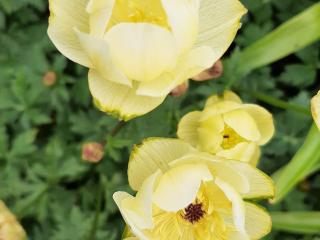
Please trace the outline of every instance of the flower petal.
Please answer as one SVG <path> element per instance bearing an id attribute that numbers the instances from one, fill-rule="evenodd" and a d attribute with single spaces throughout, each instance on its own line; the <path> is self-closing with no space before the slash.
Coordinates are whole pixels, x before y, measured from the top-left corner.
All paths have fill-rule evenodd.
<path id="1" fill-rule="evenodd" d="M 140 189 L 141 185 L 146 178 L 160 169 L 164 169 L 168 168 L 168 164 L 173 161 L 183 156 L 188 153 L 196 151 L 190 145 L 180 140 L 176 139 L 155 138 L 146 139 L 140 146 L 135 146 L 130 157 L 128 168 L 128 173 L 129 183 L 132 189 L 137 191 Z"/>
<path id="2" fill-rule="evenodd" d="M 229 160 L 228 162 L 229 166 L 233 168 L 244 176 L 246 176 L 249 182 L 250 187 L 250 191 L 244 194 L 242 194 L 243 197 L 247 199 L 258 199 L 269 198 L 274 196 L 274 185 L 272 179 L 264 173 L 258 169 L 248 164 L 238 161 Z"/>
<path id="3" fill-rule="evenodd" d="M 269 214 L 263 208 L 256 205 L 255 204 L 246 202 L 245 204 L 246 218 L 246 224 L 245 224 L 248 235 L 249 233 L 250 239 L 261 239 L 271 231 L 272 222 Z"/>
<path id="4" fill-rule="evenodd" d="M 261 135 L 258 128 L 256 123 L 251 115 L 241 109 L 237 109 L 227 113 L 223 114 L 223 117 L 226 124 L 230 127 L 242 137 L 250 141 L 254 141 L 256 142 L 260 140 Z"/>
<path id="5" fill-rule="evenodd" d="M 88 4 L 86 9 L 89 14 L 90 12 L 90 34 L 91 34 L 98 37 L 103 37 L 104 34 L 107 28 L 108 23 L 110 19 L 115 2 L 115 0 L 90 0 Z"/>
<path id="6" fill-rule="evenodd" d="M 207 47 L 200 47 L 192 50 L 183 56 L 182 56 L 174 69 L 161 75 L 156 79 L 152 81 L 140 83 L 137 92 L 139 94 L 149 96 L 162 96 L 167 94 L 175 87 L 181 84 L 190 78 L 196 75 L 206 69 L 212 65 L 212 60 L 215 55 L 211 48 Z"/>
<path id="7" fill-rule="evenodd" d="M 271 139 L 274 134 L 275 130 L 272 114 L 262 107 L 259 106 L 254 104 L 245 104 L 244 103 L 243 108 L 246 112 L 250 114 L 250 115 L 255 121 L 260 133 L 261 137 L 259 141 L 258 140 L 259 145 L 261 145 L 265 144 Z"/>
<path id="8" fill-rule="evenodd" d="M 149 177 L 144 182 L 141 187 L 141 188 L 135 197 L 129 197 L 123 200 L 121 204 L 123 211 L 126 215 L 127 219 L 130 219 L 130 221 L 134 222 L 136 226 L 140 229 L 146 229 L 153 228 L 152 207 L 153 203 L 152 202 L 153 189 L 155 180 L 158 174 L 154 174 Z"/>
<path id="9" fill-rule="evenodd" d="M 257 163 L 260 156 L 260 152 L 259 147 L 256 143 L 252 142 L 248 143 L 249 142 L 241 142 L 234 147 L 230 149 L 224 149 L 220 151 L 217 152 L 217 155 L 228 159 L 241 160 L 239 161 L 246 162 L 255 164 Z"/>
<path id="10" fill-rule="evenodd" d="M 131 87 L 132 85 L 131 80 L 126 77 L 113 63 L 109 48 L 106 41 L 104 40 L 82 32 L 75 28 L 74 30 L 79 38 L 81 44 L 84 50 L 88 55 L 91 61 L 92 65 L 92 69 L 96 70 L 103 78 L 109 81 L 117 83 L 126 85 Z"/>
<path id="11" fill-rule="evenodd" d="M 198 192 L 201 185 L 202 181 L 208 181 L 213 180 L 213 177 L 205 164 L 181 164 L 174 167 L 169 170 L 160 177 L 159 181 L 154 193 L 153 200 L 156 205 L 160 208 L 166 211 L 172 212 L 176 212 L 186 207 L 192 203 L 196 198 Z"/>
<path id="12" fill-rule="evenodd" d="M 131 195 L 125 192 L 116 192 L 115 194 L 114 192 L 113 198 L 119 209 L 121 214 L 123 217 L 126 223 L 130 226 L 132 233 L 136 236 L 141 240 L 148 240 L 148 239 L 144 234 L 135 224 L 131 219 L 127 218 L 127 216 L 122 206 L 122 202 L 127 199 L 132 198 L 133 198 Z"/>
<path id="13" fill-rule="evenodd" d="M 105 79 L 101 76 L 94 70 L 89 70 L 89 87 L 92 95 L 93 95 L 95 103 L 101 111 L 106 112 L 119 118 L 125 120 L 129 120 L 138 116 L 143 115 L 151 111 L 161 104 L 164 101 L 165 97 L 154 98 L 152 97 L 139 96 L 135 94 L 135 89 L 126 86 L 121 84 L 117 84 L 112 82 Z"/>
<path id="14" fill-rule="evenodd" d="M 187 142 L 196 147 L 198 143 L 198 134 L 199 120 L 201 115 L 201 111 L 195 111 L 187 114 L 181 119 L 178 125 L 178 127 L 177 134 L 179 138 Z"/>
<path id="15" fill-rule="evenodd" d="M 173 68 L 175 66 L 177 58 L 176 52 L 176 48 L 173 36 L 169 31 L 156 25 L 145 23 L 120 23 L 111 28 L 106 34 L 105 37 L 110 47 L 111 52 L 116 64 L 124 71 L 129 78 L 139 81 L 150 81 L 160 76 L 163 72 Z"/>
<path id="16" fill-rule="evenodd" d="M 248 193 L 250 190 L 250 184 L 248 178 L 236 169 L 231 166 L 229 162 L 224 160 L 225 161 L 212 161 L 210 165 L 209 165 L 213 175 L 224 181 L 226 183 L 233 187 L 236 191 L 242 194 Z"/>
<path id="17" fill-rule="evenodd" d="M 225 91 L 222 96 L 216 95 L 214 95 L 208 98 L 206 102 L 205 107 L 206 108 L 210 106 L 219 103 L 217 102 L 228 101 L 233 101 L 240 104 L 242 103 L 242 101 L 240 97 L 238 95 L 231 91 Z"/>
<path id="18" fill-rule="evenodd" d="M 220 115 L 238 109 L 242 107 L 242 104 L 232 101 L 219 101 L 214 104 L 210 105 L 210 106 L 205 108 L 201 116 L 201 120 L 206 120 L 206 119 L 216 115 Z"/>
<path id="19" fill-rule="evenodd" d="M 192 47 L 196 39 L 198 32 L 198 20 L 199 0 L 181 0 L 177 1 L 167 0 L 162 0 L 162 3 L 168 18 L 169 24 L 171 28 L 179 48 L 179 54 L 183 53 Z"/>
<path id="20" fill-rule="evenodd" d="M 224 123 L 222 118 L 220 115 L 216 115 L 199 122 L 199 128 L 197 129 L 199 142 L 198 140 L 198 148 L 206 152 L 215 153 L 220 149 L 220 145 L 223 139 L 223 135 L 222 134 L 224 127 Z"/>
<path id="21" fill-rule="evenodd" d="M 225 194 L 226 196 L 232 203 L 233 218 L 234 224 L 236 228 L 239 232 L 244 233 L 246 232 L 245 227 L 245 206 L 243 201 L 240 195 L 232 186 L 220 179 L 221 178 L 216 177 L 215 182 Z"/>
<path id="22" fill-rule="evenodd" d="M 241 25 L 240 20 L 241 18 L 247 11 L 241 3 L 237 0 L 202 0 L 201 3 L 199 13 L 200 18 L 199 21 L 199 34 L 196 46 L 206 45 L 212 47 L 216 53 L 219 59 L 223 54 L 228 48 L 232 42 L 237 32 Z"/>
<path id="23" fill-rule="evenodd" d="M 311 103 L 311 112 L 314 120 L 319 129 L 320 129 L 320 90 L 317 95 L 312 98 Z"/>
<path id="24" fill-rule="evenodd" d="M 48 32 L 49 37 L 59 51 L 71 60 L 84 66 L 88 67 L 92 66 L 90 60 L 85 51 L 83 50 L 78 38 L 72 29 L 75 27 L 83 32 L 89 32 L 89 16 L 86 10 L 86 6 L 89 0 L 75 0 L 71 1 L 61 0 L 50 0 L 49 3 L 50 10 L 50 14 Z"/>

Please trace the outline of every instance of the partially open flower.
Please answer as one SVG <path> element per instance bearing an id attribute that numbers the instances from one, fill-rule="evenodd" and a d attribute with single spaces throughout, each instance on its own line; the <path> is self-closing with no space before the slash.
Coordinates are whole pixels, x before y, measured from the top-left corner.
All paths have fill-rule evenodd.
<path id="1" fill-rule="evenodd" d="M 94 0 L 50 0 L 50 14 L 48 34 L 55 45 L 65 56 L 76 62 L 89 68 L 89 87 L 97 107 L 103 111 L 117 116 L 122 119 L 127 120 L 144 114 L 152 110 L 162 103 L 167 95 L 177 86 L 211 66 L 213 62 L 217 61 L 229 47 L 241 25 L 239 20 L 247 11 L 238 0 Z"/>
<path id="2" fill-rule="evenodd" d="M 199 81 L 206 81 L 212 79 L 218 78 L 222 76 L 223 72 L 223 64 L 221 60 L 218 60 L 213 66 L 208 69 L 205 70 L 199 74 L 193 77 L 192 76 L 192 80 Z"/>
<path id="3" fill-rule="evenodd" d="M 173 240 L 177 239 L 186 240 L 192 239 L 199 240 L 208 239 L 227 240 L 240 240 L 259 239 L 266 235 L 271 229 L 271 220 L 267 212 L 247 200 L 266 198 L 274 196 L 274 187 L 271 179 L 260 171 L 246 163 L 231 160 L 227 161 L 207 153 L 201 153 L 190 145 L 178 139 L 157 139 L 153 138 L 146 141 L 140 146 L 134 149 L 130 159 L 128 170 L 129 184 L 137 193 L 135 197 L 123 192 L 114 193 L 114 199 L 133 234 L 140 240 Z"/>
<path id="4" fill-rule="evenodd" d="M 15 217 L 5 205 L 1 200 L 0 203 L 0 240 L 25 240 L 27 239 L 26 234 L 24 230 Z"/>
<path id="5" fill-rule="evenodd" d="M 181 120 L 178 126 L 177 136 L 181 139 L 188 142 L 199 149 L 229 159 L 236 159 L 241 161 L 248 162 L 255 166 L 260 156 L 260 150 L 259 146 L 265 144 L 270 140 L 274 133 L 274 125 L 272 115 L 266 109 L 254 104 L 244 104 L 234 92 L 226 91 L 222 97 L 214 96 L 208 99 L 204 110 L 191 112 L 185 115 Z"/>
<path id="6" fill-rule="evenodd" d="M 320 131 L 320 90 L 317 95 L 312 98 L 311 103 L 311 110 L 313 118 L 315 122 L 319 129 Z"/>
<path id="7" fill-rule="evenodd" d="M 96 163 L 101 161 L 104 155 L 104 147 L 103 145 L 99 143 L 91 142 L 92 143 L 87 143 L 82 146 L 82 159 L 89 162 Z"/>

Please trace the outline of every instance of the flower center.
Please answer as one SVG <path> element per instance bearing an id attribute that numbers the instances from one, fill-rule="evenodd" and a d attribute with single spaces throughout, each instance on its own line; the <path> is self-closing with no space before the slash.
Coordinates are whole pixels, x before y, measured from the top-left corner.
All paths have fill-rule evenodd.
<path id="1" fill-rule="evenodd" d="M 227 125 L 226 124 L 223 133 L 223 140 L 221 146 L 224 149 L 228 149 L 232 148 L 239 143 L 244 142 L 246 142 L 246 140 L 239 135 L 231 128 Z"/>
<path id="2" fill-rule="evenodd" d="M 117 24 L 126 22 L 127 23 L 149 23 L 161 26 L 170 29 L 167 21 L 167 17 L 160 0 L 116 0 L 116 1 L 109 24 L 107 28 L 108 30 L 112 27 Z"/>
<path id="3" fill-rule="evenodd" d="M 202 203 L 194 203 L 196 204 L 191 204 L 186 208 L 184 210 L 184 214 L 182 216 L 183 218 L 193 224 L 197 222 L 202 219 L 205 214 L 205 212 L 202 208 Z"/>

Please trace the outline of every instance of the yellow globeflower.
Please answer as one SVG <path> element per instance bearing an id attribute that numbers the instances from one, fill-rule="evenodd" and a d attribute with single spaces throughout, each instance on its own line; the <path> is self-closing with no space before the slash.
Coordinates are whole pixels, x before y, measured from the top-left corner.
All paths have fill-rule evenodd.
<path id="1" fill-rule="evenodd" d="M 129 162 L 128 172 L 129 184 L 137 193 L 135 197 L 125 192 L 118 192 L 114 194 L 114 199 L 132 233 L 136 238 L 129 234 L 127 239 L 154 240 L 173 240 L 177 239 L 186 240 L 207 240 L 211 239 L 220 240 L 234 240 L 259 239 L 267 234 L 271 228 L 271 220 L 268 214 L 260 207 L 245 200 L 268 198 L 274 196 L 274 187 L 271 179 L 260 171 L 246 163 L 231 160 L 227 161 L 207 153 L 200 152 L 184 141 L 176 139 L 162 139 L 153 138 L 145 141 L 141 146 L 134 149 Z"/>
<path id="2" fill-rule="evenodd" d="M 274 133 L 274 127 L 272 115 L 266 109 L 254 104 L 244 104 L 234 92 L 226 91 L 222 97 L 214 96 L 208 99 L 204 110 L 191 112 L 185 115 L 181 120 L 178 126 L 177 136 L 181 139 L 188 142 L 200 150 L 214 154 L 229 159 L 234 159 L 250 163 L 255 166 L 260 156 L 260 145 L 264 145 L 270 140 Z"/>
<path id="3" fill-rule="evenodd" d="M 320 131 L 320 90 L 317 95 L 312 98 L 311 103 L 311 109 L 312 115 L 317 126 L 318 126 L 318 127 Z"/>
<path id="4" fill-rule="evenodd" d="M 65 56 L 74 61 L 89 68 L 89 87 L 96 104 L 101 110 L 115 115 L 126 120 L 147 113 L 161 104 L 170 91 L 188 79 L 208 68 L 223 55 L 233 40 L 240 25 L 240 19 L 247 11 L 238 0 L 49 0 L 51 13 L 49 21 L 48 35 L 55 45 Z"/>
<path id="5" fill-rule="evenodd" d="M 0 239 L 3 240 L 24 240 L 27 238 L 24 230 L 16 219 L 15 217 L 9 210 L 1 200 L 0 202 Z"/>

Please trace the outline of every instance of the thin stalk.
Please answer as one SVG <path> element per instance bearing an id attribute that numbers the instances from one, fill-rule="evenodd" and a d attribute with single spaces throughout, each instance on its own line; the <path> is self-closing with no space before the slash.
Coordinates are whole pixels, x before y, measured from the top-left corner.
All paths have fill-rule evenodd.
<path id="1" fill-rule="evenodd" d="M 92 224 L 91 232 L 90 232 L 88 240 L 95 240 L 96 238 L 96 233 L 98 226 L 100 215 L 100 213 L 102 205 L 102 191 L 103 193 L 102 187 L 100 182 L 99 180 L 99 185 L 96 194 L 96 204 L 95 215 Z"/>

